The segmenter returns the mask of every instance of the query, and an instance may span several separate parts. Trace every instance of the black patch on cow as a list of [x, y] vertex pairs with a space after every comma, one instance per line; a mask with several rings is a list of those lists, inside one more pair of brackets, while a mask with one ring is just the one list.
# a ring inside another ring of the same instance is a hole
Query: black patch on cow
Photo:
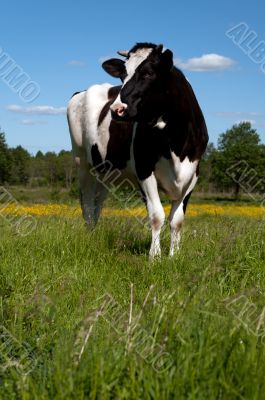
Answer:
[[[112, 119], [110, 123], [109, 130], [109, 138], [107, 146], [107, 151], [104, 163], [98, 149], [97, 145], [93, 145], [91, 149], [92, 158], [94, 166], [99, 165], [97, 169], [100, 172], [104, 172], [105, 166], [109, 171], [116, 169], [121, 170], [125, 168], [128, 160], [130, 159], [130, 149], [132, 140], [133, 128], [134, 123], [131, 121], [117, 121]], [[121, 87], [121, 85], [110, 88], [108, 92], [108, 101], [101, 110], [98, 122], [98, 126], [100, 126], [109, 111], [111, 105], [119, 94]]]
[[171, 74], [171, 78], [170, 85], [171, 89], [168, 101], [168, 110], [166, 118], [168, 121], [168, 127], [170, 130], [170, 144], [171, 148], [180, 159], [182, 162], [186, 156], [190, 161], [194, 161], [200, 159], [204, 152], [208, 141], [208, 133], [203, 115], [191, 86], [180, 70], [175, 67]]
[[98, 126], [100, 126], [109, 111], [111, 105], [114, 101], [118, 95], [120, 91], [121, 87], [121, 85], [119, 86], [115, 86], [110, 88], [108, 92], [108, 101], [103, 107], [100, 113], [98, 121]]
[[85, 91], [84, 89], [83, 91], [79, 91], [74, 93], [71, 97], [72, 98], [76, 95]]
[[113, 102], [113, 100], [111, 100], [109, 101], [105, 104], [101, 110], [98, 121], [98, 127], [99, 127], [105, 118], [109, 111], [110, 107]]
[[103, 161], [101, 155], [99, 151], [98, 146], [97, 144], [93, 144], [91, 148], [91, 155], [94, 168], [101, 164], [102, 166]]
[[112, 120], [110, 124], [109, 131], [110, 136], [108, 142], [107, 149], [106, 160], [110, 162], [113, 167], [121, 170], [125, 168], [128, 160], [130, 159], [130, 149], [132, 140], [133, 130], [133, 122], [120, 122]]
[[136, 172], [139, 179], [143, 180], [149, 177], [154, 170], [156, 164], [161, 157], [164, 157], [168, 159], [171, 157], [170, 151], [169, 138], [167, 134], [162, 130], [143, 124], [139, 123], [136, 129], [133, 146], [134, 155]]
[[[203, 115], [191, 86], [181, 71], [174, 67], [165, 75], [151, 71], [155, 76], [142, 81], [142, 75], [148, 73], [149, 68], [148, 64], [153, 65], [153, 62], [157, 62], [157, 56], [152, 52], [143, 63], [138, 66], [133, 77], [121, 90], [121, 100], [128, 104], [128, 111], [131, 107], [132, 112], [135, 116], [133, 119], [139, 122], [135, 138], [134, 149], [136, 161], [136, 168], [137, 174], [140, 179], [145, 179], [154, 171], [156, 163], [160, 157], [171, 158], [171, 150], [179, 157], [181, 162], [187, 157], [191, 161], [199, 160], [204, 152], [208, 141], [208, 133]], [[156, 123], [161, 116], [166, 125], [162, 131], [155, 127]], [[139, 98], [140, 103], [134, 102]], [[152, 78], [154, 82], [150, 84]]]
[[119, 93], [122, 86], [123, 85], [118, 85], [120, 86], [114, 86], [109, 89], [108, 94], [108, 99], [111, 100], [115, 100]]
[[116, 78], [120, 78], [123, 82], [127, 74], [126, 73], [125, 63], [123, 60], [115, 58], [111, 58], [113, 59], [106, 60], [106, 61], [102, 63], [102, 68], [109, 74], [113, 77]]
[[192, 191], [188, 193], [185, 197], [183, 201], [183, 211], [185, 215], [186, 211], [186, 210], [188, 202], [192, 193]]
[[198, 177], [200, 169], [200, 161], [199, 161], [196, 168], [196, 176]]

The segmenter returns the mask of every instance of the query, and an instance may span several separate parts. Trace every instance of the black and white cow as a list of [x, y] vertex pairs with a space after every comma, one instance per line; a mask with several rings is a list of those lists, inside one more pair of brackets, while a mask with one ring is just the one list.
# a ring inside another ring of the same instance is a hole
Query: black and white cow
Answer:
[[108, 162], [114, 168], [138, 182], [145, 199], [152, 231], [152, 241], [150, 251], [150, 258], [160, 255], [160, 232], [164, 223], [165, 215], [159, 196], [159, 188], [171, 199], [172, 205], [169, 217], [171, 234], [170, 255], [172, 256], [179, 247], [180, 233], [188, 200], [198, 178], [199, 163], [208, 142], [208, 135], [204, 118], [191, 86], [181, 71], [173, 66], [173, 53], [169, 50], [164, 50], [163, 46], [150, 43], [138, 43], [129, 52], [117, 52], [126, 59], [111, 59], [103, 63], [104, 70], [114, 77], [122, 79], [122, 85], [117, 87], [108, 84], [94, 85], [83, 92], [74, 95], [68, 104], [68, 119], [75, 161], [79, 166], [79, 175], [83, 216], [89, 226], [97, 222], [103, 202], [107, 194], [106, 186], [91, 173], [91, 169]]

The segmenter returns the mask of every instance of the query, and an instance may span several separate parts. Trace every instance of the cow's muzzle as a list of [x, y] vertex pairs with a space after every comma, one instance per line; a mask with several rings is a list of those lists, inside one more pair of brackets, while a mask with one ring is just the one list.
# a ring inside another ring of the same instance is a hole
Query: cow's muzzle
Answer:
[[127, 105], [124, 103], [113, 103], [110, 107], [111, 111], [116, 115], [119, 117], [124, 117], [126, 115]]

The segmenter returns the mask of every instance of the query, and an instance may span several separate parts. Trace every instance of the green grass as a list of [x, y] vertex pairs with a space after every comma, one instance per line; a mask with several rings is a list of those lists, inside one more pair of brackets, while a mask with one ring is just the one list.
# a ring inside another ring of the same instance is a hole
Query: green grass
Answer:
[[[39, 187], [19, 186], [19, 185], [6, 187], [18, 202], [23, 204], [54, 203], [76, 204], [79, 208], [79, 192], [78, 188], [74, 186], [70, 189], [57, 186], [58, 187], [47, 186]], [[224, 205], [228, 204], [259, 205], [263, 202], [263, 194], [250, 193], [252, 194], [241, 192], [239, 197], [236, 201], [232, 192], [223, 193], [221, 192], [216, 193], [208, 192], [199, 192], [197, 187], [196, 187], [189, 202], [195, 203], [220, 204]], [[143, 204], [137, 190], [133, 196], [130, 187], [122, 187], [122, 189], [114, 189], [114, 195], [110, 195], [105, 202], [105, 206], [122, 208], [126, 205], [130, 204], [135, 205], [135, 201], [139, 196], [139, 205]], [[169, 204], [168, 198], [163, 193], [159, 193], [163, 204]]]
[[[264, 399], [265, 387], [265, 338], [265, 321], [263, 317], [265, 276], [265, 223], [256, 219], [200, 216], [186, 219], [180, 252], [173, 260], [165, 256], [169, 246], [167, 231], [163, 232], [162, 246], [163, 254], [162, 259], [152, 263], [148, 263], [149, 235], [134, 219], [103, 218], [93, 232], [86, 232], [82, 219], [52, 218], [38, 218], [38, 228], [28, 237], [21, 237], [4, 221], [0, 219], [0, 254], [1, 276], [0, 323], [11, 337], [1, 336], [0, 399], [220, 399]], [[170, 364], [166, 371], [154, 369], [150, 361], [141, 356], [137, 335], [141, 332], [153, 339], [155, 350], [162, 349], [169, 354]], [[106, 294], [112, 295], [118, 306], [105, 315], [95, 318], [95, 313], [102, 308], [102, 297]], [[130, 301], [132, 305], [132, 322], [141, 313], [134, 332], [129, 330]], [[85, 345], [87, 334], [93, 324], [93, 328]], [[11, 365], [9, 361], [16, 361], [17, 365]], [[29, 372], [26, 376], [19, 372]], [[148, 293], [149, 297], [142, 307]]]

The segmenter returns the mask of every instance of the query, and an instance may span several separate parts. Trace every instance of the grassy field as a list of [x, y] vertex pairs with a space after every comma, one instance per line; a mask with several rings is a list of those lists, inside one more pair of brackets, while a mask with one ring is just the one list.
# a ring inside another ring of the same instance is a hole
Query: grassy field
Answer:
[[166, 257], [169, 246], [168, 231], [164, 230], [162, 236], [162, 258], [152, 263], [148, 262], [150, 235], [134, 218], [115, 216], [104, 216], [94, 231], [87, 233], [81, 217], [37, 216], [37, 228], [27, 237], [19, 236], [11, 223], [0, 218], [0, 261], [1, 265], [0, 330], [0, 399], [224, 399], [264, 399], [265, 387], [265, 236], [264, 219], [257, 217], [200, 214], [196, 216], [188, 215], [184, 227], [180, 253], [173, 259]]

